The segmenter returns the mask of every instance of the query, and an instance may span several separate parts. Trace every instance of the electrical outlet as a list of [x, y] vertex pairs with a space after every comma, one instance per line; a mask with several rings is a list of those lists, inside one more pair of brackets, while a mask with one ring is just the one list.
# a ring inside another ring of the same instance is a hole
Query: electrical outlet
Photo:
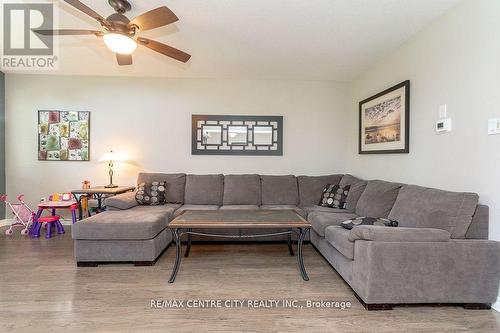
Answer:
[[500, 118], [496, 118], [494, 119], [489, 119], [488, 122], [488, 134], [491, 135], [500, 134]]

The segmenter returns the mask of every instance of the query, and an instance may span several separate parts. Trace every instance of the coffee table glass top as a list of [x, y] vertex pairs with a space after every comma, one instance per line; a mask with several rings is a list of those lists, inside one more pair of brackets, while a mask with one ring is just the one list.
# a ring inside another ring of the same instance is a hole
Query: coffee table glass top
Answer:
[[188, 210], [169, 223], [169, 228], [307, 228], [311, 226], [310, 223], [305, 220], [299, 214], [292, 210], [201, 210]]

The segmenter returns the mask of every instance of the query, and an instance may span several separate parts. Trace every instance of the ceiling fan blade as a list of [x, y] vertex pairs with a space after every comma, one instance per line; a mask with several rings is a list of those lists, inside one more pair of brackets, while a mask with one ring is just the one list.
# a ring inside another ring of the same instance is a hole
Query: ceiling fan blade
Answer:
[[174, 22], [178, 21], [178, 17], [169, 9], [165, 6], [163, 6], [147, 12], [133, 19], [128, 25], [130, 27], [135, 25], [142, 31], [153, 29], [170, 24]]
[[132, 55], [130, 55], [120, 54], [116, 53], [116, 57], [118, 64], [118, 65], [123, 66], [128, 65], [132, 65]]
[[102, 23], [106, 22], [105, 18], [81, 2], [77, 0], [63, 0], [67, 3], [82, 12], [93, 18], [101, 23]]
[[185, 63], [190, 59], [191, 55], [172, 47], [156, 41], [141, 37], [136, 40], [139, 44], [172, 58]]
[[48, 35], [46, 36], [54, 35], [52, 36], [59, 35], [93, 35], [100, 36], [103, 34], [101, 31], [93, 30], [88, 30], [68, 29], [65, 29], [61, 30], [34, 30], [34, 32], [43, 35]]

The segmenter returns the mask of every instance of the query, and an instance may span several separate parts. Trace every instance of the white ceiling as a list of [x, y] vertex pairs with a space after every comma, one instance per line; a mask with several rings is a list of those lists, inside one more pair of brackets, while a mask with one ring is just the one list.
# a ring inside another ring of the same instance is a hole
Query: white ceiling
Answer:
[[[461, 0], [130, 0], [134, 9], [126, 15], [130, 18], [157, 7], [167, 5], [180, 19], [176, 24], [143, 33], [145, 37], [153, 38], [190, 53], [193, 58], [186, 64], [179, 63], [140, 46], [134, 54], [134, 66], [119, 67], [113, 54], [104, 45], [102, 41], [92, 36], [65, 36], [59, 37], [59, 70], [50, 74], [109, 75], [202, 78], [270, 79], [327, 80], [350, 81], [378, 60], [393, 51], [412, 35], [446, 12]], [[59, 28], [99, 28], [98, 24], [62, 1], [56, 3], [59, 14]], [[105, 17], [114, 11], [105, 0], [81, 0]]]

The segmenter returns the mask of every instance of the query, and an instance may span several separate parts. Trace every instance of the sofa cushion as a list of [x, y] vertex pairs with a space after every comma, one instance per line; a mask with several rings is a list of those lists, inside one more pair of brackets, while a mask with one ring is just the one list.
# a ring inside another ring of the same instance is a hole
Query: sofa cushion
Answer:
[[141, 209], [138, 206], [131, 209], [119, 211], [108, 211], [98, 214], [92, 216], [76, 223], [72, 227], [72, 239], [91, 240], [143, 240], [152, 239], [167, 227], [170, 218], [173, 212], [173, 208], [162, 206], [142, 206], [149, 209]]
[[297, 206], [293, 205], [264, 205], [260, 206], [260, 209], [265, 210], [293, 210], [298, 213], [298, 214], [304, 218], [308, 217], [307, 216], [306, 212], [304, 210]]
[[224, 176], [220, 174], [214, 175], [186, 175], [185, 197], [184, 202], [185, 204], [206, 205], [222, 205], [224, 180]]
[[340, 180], [342, 179], [343, 175], [338, 174], [334, 175], [320, 176], [301, 176], [297, 177], [298, 186], [299, 194], [299, 202], [300, 206], [305, 206], [316, 205], [319, 201], [322, 195], [322, 191], [327, 184], [339, 184]]
[[248, 174], [250, 175], [226, 175], [224, 178], [224, 186], [223, 205], [255, 205], [259, 206], [261, 203], [261, 193], [260, 176], [258, 175]]
[[464, 238], [471, 239], [483, 239], [487, 240], [489, 233], [489, 207], [485, 205], [478, 204], [470, 225]]
[[350, 213], [329, 213], [313, 212], [308, 215], [308, 220], [311, 224], [313, 230], [318, 234], [323, 237], [325, 237], [325, 229], [330, 226], [334, 225], [339, 227], [343, 221], [351, 219], [357, 217], [357, 215]]
[[184, 203], [184, 196], [186, 175], [182, 173], [176, 174], [154, 173], [139, 173], [137, 183], [149, 183], [155, 181], [166, 181], [167, 185], [166, 198], [168, 203]]
[[378, 226], [371, 226], [365, 225], [363, 226], [358, 226], [349, 230], [349, 235], [348, 237], [350, 241], [363, 240], [370, 241], [393, 242], [446, 242], [450, 240], [450, 233], [446, 230], [431, 228], [389, 228]]
[[139, 205], [146, 205], [153, 206], [162, 205], [166, 203], [166, 181], [154, 181], [150, 183], [139, 183], [136, 190], [135, 194], [135, 198]]
[[132, 208], [138, 205], [138, 203], [135, 198], [135, 192], [127, 192], [125, 193], [109, 197], [105, 199], [104, 204], [107, 208], [112, 208], [115, 210], [124, 210]]
[[350, 230], [345, 229], [339, 226], [330, 226], [325, 229], [325, 239], [336, 249], [343, 255], [350, 260], [354, 260], [354, 242], [349, 240]]
[[323, 193], [318, 205], [322, 207], [326, 207], [340, 209], [346, 209], [346, 202], [350, 187], [350, 185], [341, 186], [339, 185], [328, 184], [323, 190]]
[[174, 214], [174, 217], [176, 217], [183, 213], [184, 211], [189, 210], [218, 210], [220, 206], [216, 205], [194, 205], [190, 204], [192, 205], [183, 205], [176, 210]]
[[220, 210], [258, 210], [259, 208], [259, 206], [255, 205], [225, 205], [220, 207]]
[[342, 178], [339, 184], [341, 186], [350, 185], [349, 193], [347, 199], [346, 210], [351, 211], [349, 212], [354, 212], [358, 201], [360, 197], [365, 189], [367, 182], [346, 173]]
[[390, 212], [398, 195], [399, 191], [403, 184], [383, 181], [381, 180], [370, 180], [367, 184], [357, 203], [355, 210], [356, 214], [361, 216], [380, 217], [386, 218]]
[[412, 185], [404, 185], [400, 190], [395, 203], [388, 217], [389, 219], [398, 221], [400, 227], [436, 228], [446, 230], [451, 233], [452, 238], [464, 238], [470, 224], [478, 202], [478, 195], [473, 193], [452, 192]]
[[264, 175], [260, 177], [261, 179], [262, 203], [264, 205], [297, 205], [299, 200], [297, 180], [295, 176], [291, 175], [279, 176], [268, 176]]

